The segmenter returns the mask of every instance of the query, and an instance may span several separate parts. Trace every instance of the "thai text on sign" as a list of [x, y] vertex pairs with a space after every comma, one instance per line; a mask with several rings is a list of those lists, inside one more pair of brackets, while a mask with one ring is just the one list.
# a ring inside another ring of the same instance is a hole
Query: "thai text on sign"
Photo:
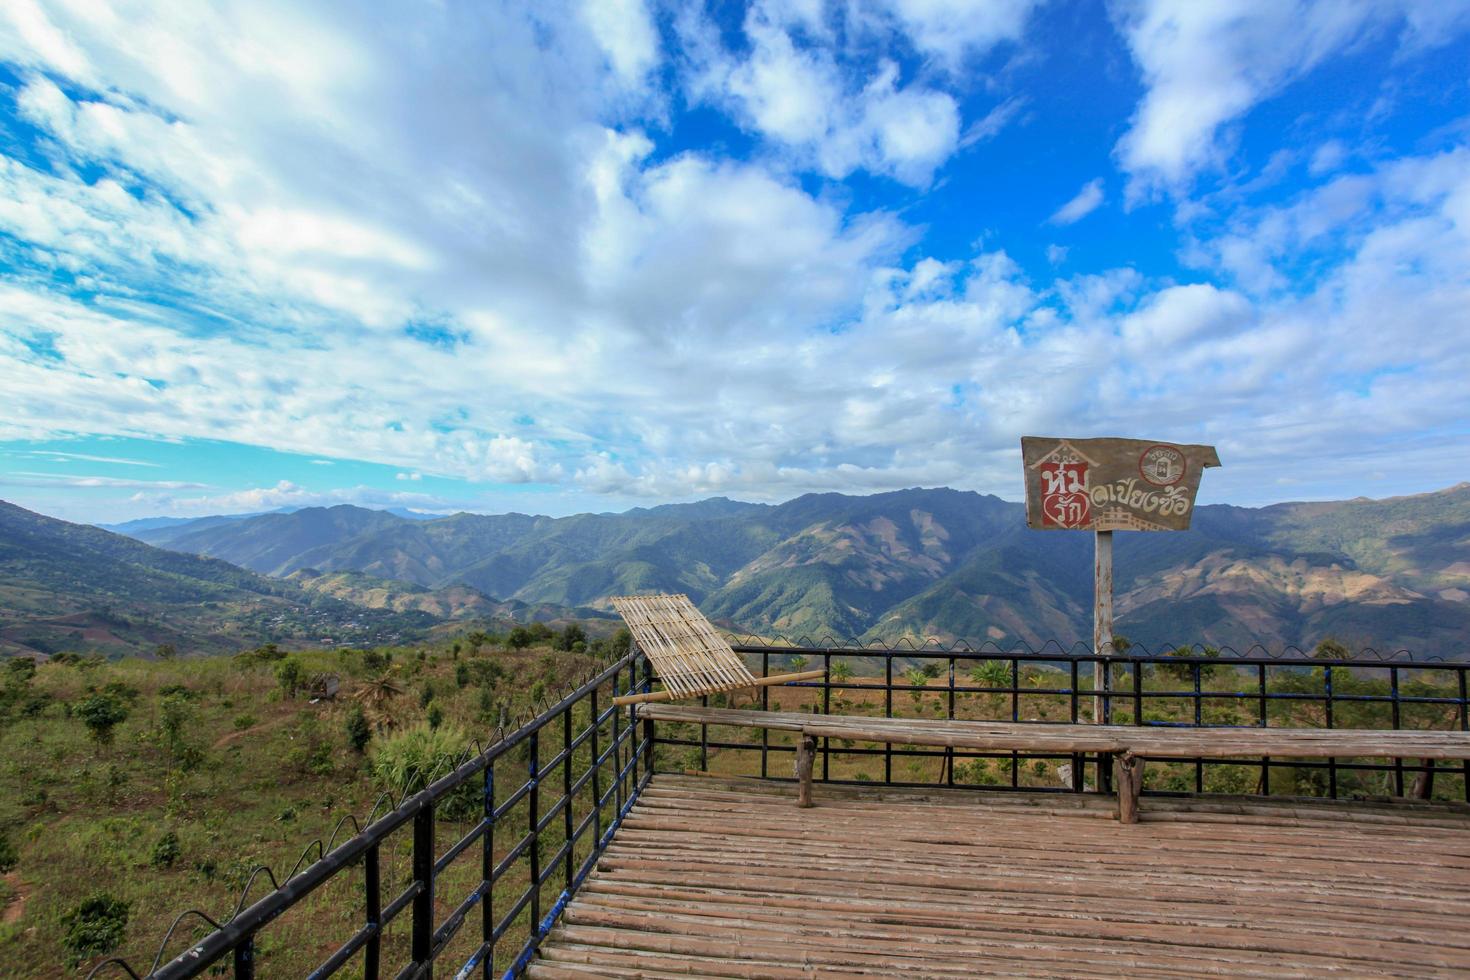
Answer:
[[1048, 437], [1023, 437], [1021, 441], [1025, 478], [1028, 526], [1035, 529], [1082, 530], [1188, 530], [1203, 468], [1221, 465], [1214, 447], [1117, 438], [1075, 439]]

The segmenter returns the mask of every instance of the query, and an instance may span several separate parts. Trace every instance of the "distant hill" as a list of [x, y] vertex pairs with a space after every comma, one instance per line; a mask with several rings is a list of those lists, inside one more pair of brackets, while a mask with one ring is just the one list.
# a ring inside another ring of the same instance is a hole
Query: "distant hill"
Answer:
[[[427, 603], [398, 602], [372, 603], [349, 590], [304, 587], [298, 582], [268, 577], [221, 560], [161, 549], [96, 527], [67, 523], [0, 501], [0, 654], [48, 654], [58, 652], [151, 653], [166, 643], [181, 653], [227, 652], [268, 642], [363, 644], [406, 642], [426, 635], [447, 616]], [[538, 611], [519, 603], [499, 604], [480, 596], [474, 610], [490, 619], [524, 609], [528, 618]], [[539, 610], [543, 619], [565, 618], [566, 610]], [[458, 612], [465, 614], [475, 601], [465, 595]]]
[[[639, 591], [685, 591], [713, 618], [733, 629], [765, 634], [891, 641], [925, 638], [1070, 643], [1090, 639], [1091, 536], [1027, 530], [1021, 504], [949, 489], [912, 489], [865, 496], [813, 493], [773, 507], [714, 498], [703, 502], [563, 518], [462, 514], [422, 521], [346, 506], [134, 531], [139, 538], [282, 577], [304, 569], [358, 572], [435, 589], [460, 586], [523, 603], [608, 609], [608, 596]], [[1328, 634], [1353, 645], [1455, 656], [1470, 650], [1470, 483], [1439, 492], [1393, 499], [1284, 504], [1263, 508], [1201, 506], [1188, 533], [1119, 534], [1115, 560], [1118, 631], [1153, 648], [1184, 641], [1234, 646], [1309, 647]]]
[[370, 609], [397, 612], [421, 612], [446, 621], [476, 620], [485, 623], [517, 623], [546, 622], [550, 624], [612, 618], [608, 612], [584, 607], [572, 608], [546, 603], [535, 605], [517, 600], [497, 600], [467, 586], [455, 585], [431, 589], [408, 582], [379, 578], [355, 572], [320, 572], [314, 569], [303, 569], [290, 574], [284, 579], [313, 595], [330, 597]]

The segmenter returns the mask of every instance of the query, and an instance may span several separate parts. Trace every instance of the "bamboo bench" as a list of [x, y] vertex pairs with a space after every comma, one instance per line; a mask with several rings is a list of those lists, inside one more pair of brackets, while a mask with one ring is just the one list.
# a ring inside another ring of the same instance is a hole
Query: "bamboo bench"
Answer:
[[1097, 754], [1113, 756], [1118, 793], [1118, 818], [1125, 823], [1136, 823], [1145, 759], [1174, 759], [1263, 757], [1310, 758], [1356, 757], [1470, 760], [1470, 733], [1445, 731], [1255, 728], [1177, 728], [859, 717], [643, 703], [636, 706], [637, 716], [650, 720], [788, 731], [797, 734], [798, 806], [812, 806], [812, 770], [817, 738], [837, 738], [893, 744], [908, 744], [980, 750]]

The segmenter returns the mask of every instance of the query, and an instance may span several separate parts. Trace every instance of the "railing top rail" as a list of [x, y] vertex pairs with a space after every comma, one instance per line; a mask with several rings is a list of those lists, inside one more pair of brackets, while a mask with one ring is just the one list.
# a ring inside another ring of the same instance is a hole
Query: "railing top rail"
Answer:
[[1292, 649], [1278, 653], [1241, 653], [1223, 647], [1214, 656], [1200, 651], [1155, 653], [1132, 646], [1125, 652], [1100, 654], [1079, 643], [1069, 650], [1052, 643], [1041, 649], [959, 645], [867, 646], [853, 644], [805, 645], [787, 642], [750, 642], [746, 638], [731, 645], [738, 654], [754, 654], [894, 658], [1030, 660], [1040, 662], [1059, 662], [1074, 661], [1092, 663], [1105, 660], [1114, 664], [1142, 663], [1198, 663], [1221, 665], [1392, 667], [1470, 670], [1470, 662], [1431, 656], [1417, 659], [1406, 650], [1383, 655], [1369, 648], [1347, 658], [1313, 656], [1303, 651]]

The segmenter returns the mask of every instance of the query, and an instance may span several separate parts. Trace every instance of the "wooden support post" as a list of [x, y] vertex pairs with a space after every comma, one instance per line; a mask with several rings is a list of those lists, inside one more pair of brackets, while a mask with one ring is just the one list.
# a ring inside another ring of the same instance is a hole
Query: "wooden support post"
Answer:
[[1434, 775], [1435, 760], [1431, 758], [1421, 760], [1426, 769], [1417, 774], [1413, 785], [1412, 798], [1420, 800], [1432, 800]]
[[812, 795], [812, 778], [816, 744], [816, 737], [803, 732], [798, 737], [795, 767], [795, 775], [799, 782], [798, 795], [798, 808], [809, 808], [813, 806]]
[[[1093, 645], [1094, 653], [1101, 658], [1111, 656], [1113, 652], [1113, 531], [1095, 531], [1095, 591]], [[1106, 663], [1100, 660], [1095, 663], [1094, 691], [1107, 690], [1109, 677]], [[1105, 723], [1109, 714], [1109, 704], [1104, 698], [1094, 696], [1094, 723]]]
[[1131, 824], [1138, 822], [1138, 805], [1141, 792], [1145, 762], [1140, 758], [1125, 752], [1114, 755], [1115, 778], [1117, 793], [1117, 812], [1120, 823]]

